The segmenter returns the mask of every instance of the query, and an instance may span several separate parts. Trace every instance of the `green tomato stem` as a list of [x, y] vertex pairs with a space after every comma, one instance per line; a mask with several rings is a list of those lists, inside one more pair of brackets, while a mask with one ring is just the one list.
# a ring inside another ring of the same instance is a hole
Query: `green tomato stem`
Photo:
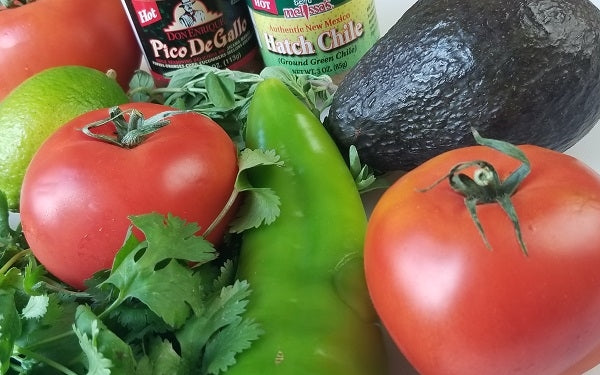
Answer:
[[[168, 118], [179, 114], [188, 113], [194, 111], [181, 110], [165, 111], [145, 119], [140, 111], [133, 109], [123, 111], [118, 107], [110, 107], [108, 117], [86, 125], [82, 128], [82, 132], [88, 136], [124, 148], [132, 148], [137, 146], [143, 142], [146, 136], [169, 124], [170, 120]], [[112, 123], [116, 129], [116, 137], [94, 133], [91, 129], [103, 126]], [[130, 115], [128, 119], [124, 118], [126, 114]]]
[[[523, 163], [502, 182], [494, 167], [488, 162], [480, 160], [459, 163], [451, 169], [449, 173], [437, 181], [431, 186], [421, 191], [426, 191], [447, 178], [451, 189], [464, 196], [465, 205], [487, 248], [492, 249], [477, 213], [477, 205], [491, 203], [499, 204], [511, 221], [520, 247], [524, 254], [528, 255], [527, 247], [523, 239], [519, 220], [513, 204], [510, 198], [516, 191], [531, 169], [530, 162], [524, 153], [517, 147], [507, 142], [481, 137], [477, 131], [472, 129], [476, 142], [484, 146], [490, 147], [518, 160]], [[472, 178], [461, 172], [472, 167], [476, 167]]]

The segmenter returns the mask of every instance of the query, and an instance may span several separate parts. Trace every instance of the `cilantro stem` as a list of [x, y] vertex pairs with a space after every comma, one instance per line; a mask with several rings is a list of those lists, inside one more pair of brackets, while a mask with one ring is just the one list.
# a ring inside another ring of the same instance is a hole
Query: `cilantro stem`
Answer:
[[22, 258], [26, 256], [30, 251], [27, 249], [20, 251], [11, 257], [0, 269], [0, 274], [4, 274], [17, 262]]
[[67, 337], [75, 335], [75, 333], [73, 330], [69, 330], [64, 332], [45, 339], [36, 341], [35, 343], [29, 345], [25, 348], [21, 348], [17, 350], [22, 353], [23, 350], [31, 351], [35, 349], [36, 348], [41, 347], [47, 344], [48, 343], [52, 343], [53, 341], [57, 341]]
[[124, 300], [125, 299], [123, 293], [119, 290], [119, 294], [115, 300], [103, 311], [96, 316], [101, 320], [105, 317], [120, 305]]
[[205, 238], [215, 229], [227, 214], [233, 206], [239, 195], [240, 191], [236, 186], [232, 192], [228, 200], [223, 208], [203, 233], [202, 236]]
[[46, 364], [52, 367], [66, 375], [78, 375], [77, 373], [71, 370], [65, 366], [53, 360], [34, 351], [29, 350], [25, 348], [19, 347], [15, 351], [19, 354], [21, 354], [33, 359]]
[[47, 289], [57, 292], [64, 293], [73, 296], [77, 298], [91, 298], [90, 294], [86, 292], [82, 292], [69, 289], [66, 288], [52, 279], [44, 276], [43, 280], [45, 285]]

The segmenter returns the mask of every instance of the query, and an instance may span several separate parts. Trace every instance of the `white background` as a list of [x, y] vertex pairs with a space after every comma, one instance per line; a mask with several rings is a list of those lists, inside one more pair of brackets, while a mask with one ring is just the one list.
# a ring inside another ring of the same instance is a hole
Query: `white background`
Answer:
[[[578, 158], [597, 171], [600, 172], [600, 139], [600, 126], [595, 126], [584, 138], [569, 150], [566, 153]], [[388, 30], [415, 1], [407, 0], [375, 0], [379, 23], [382, 35]], [[404, 361], [402, 356], [390, 344], [391, 358], [392, 363], [389, 375], [412, 375], [417, 373]], [[586, 373], [586, 375], [600, 375], [600, 366]], [[600, 7], [600, 0], [591, 0], [596, 6]], [[548, 375], [546, 374], [531, 374], [534, 375]]]

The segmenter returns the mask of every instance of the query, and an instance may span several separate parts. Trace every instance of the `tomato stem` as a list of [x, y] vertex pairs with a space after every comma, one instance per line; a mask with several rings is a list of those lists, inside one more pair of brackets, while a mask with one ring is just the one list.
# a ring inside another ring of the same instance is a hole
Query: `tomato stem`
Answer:
[[0, 11], [7, 9], [20, 7], [30, 3], [32, 3], [36, 0], [19, 0], [21, 1], [15, 0], [0, 0]]
[[[518, 160], [523, 163], [502, 182], [497, 172], [491, 164], [485, 161], [479, 160], [459, 163], [452, 168], [449, 173], [441, 178], [432, 185], [422, 191], [428, 190], [447, 178], [450, 186], [453, 190], [463, 195], [465, 204], [473, 221], [479, 232], [487, 248], [492, 249], [477, 213], [477, 204], [498, 203], [511, 220], [520, 248], [524, 254], [528, 255], [527, 247], [522, 237], [522, 233], [518, 217], [511, 198], [521, 183], [530, 172], [530, 162], [522, 151], [515, 146], [507, 142], [482, 137], [474, 128], [473, 135], [478, 144], [492, 148]], [[472, 167], [476, 168], [471, 177], [461, 172]]]
[[[125, 148], [132, 148], [141, 144], [148, 135], [169, 124], [170, 120], [167, 118], [180, 114], [191, 112], [186, 110], [179, 110], [165, 111], [145, 119], [140, 111], [133, 109], [123, 111], [118, 107], [110, 107], [108, 117], [86, 125], [82, 129], [83, 133], [93, 138]], [[109, 124], [113, 124], [116, 130], [116, 136], [94, 133], [91, 129], [103, 126]], [[127, 120], [125, 117], [126, 114], [130, 116]]]

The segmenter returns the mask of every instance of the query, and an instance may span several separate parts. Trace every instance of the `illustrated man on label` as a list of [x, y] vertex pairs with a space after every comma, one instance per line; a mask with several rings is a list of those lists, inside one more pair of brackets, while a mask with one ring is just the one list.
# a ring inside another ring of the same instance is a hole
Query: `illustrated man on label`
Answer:
[[206, 16], [202, 10], [196, 9], [193, 6], [196, 0], [183, 0], [179, 6], [183, 8], [184, 12], [179, 18], [179, 23], [186, 27], [190, 27], [204, 21]]

